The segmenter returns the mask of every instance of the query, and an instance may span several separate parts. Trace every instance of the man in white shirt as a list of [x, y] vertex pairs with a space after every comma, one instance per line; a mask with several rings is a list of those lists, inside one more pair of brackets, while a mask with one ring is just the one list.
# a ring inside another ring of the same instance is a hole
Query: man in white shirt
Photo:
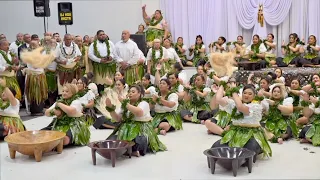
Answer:
[[73, 42], [72, 41], [72, 37], [69, 33], [64, 36], [64, 41], [57, 49], [57, 58], [56, 60], [58, 64], [57, 66], [59, 83], [58, 84], [58, 90], [60, 95], [62, 92], [62, 86], [66, 83], [71, 83], [72, 81], [76, 76], [76, 72], [79, 67], [78, 67], [77, 63], [80, 59], [81, 55], [78, 45]]
[[117, 43], [116, 42], [115, 48], [116, 48], [115, 52], [117, 57], [117, 62], [120, 63], [120, 68], [121, 70], [125, 70], [125, 78], [127, 85], [131, 85], [137, 81], [141, 81], [142, 78], [144, 74], [144, 66], [143, 68], [144, 59], [140, 59], [139, 57], [140, 53], [139, 49], [136, 43], [130, 39], [130, 33], [127, 29], [122, 32], [122, 40]]
[[92, 62], [94, 73], [95, 83], [97, 84], [99, 93], [104, 90], [104, 83], [105, 85], [107, 81], [106, 78], [107, 76], [112, 79], [113, 79], [114, 75], [116, 72], [116, 63], [114, 59], [115, 57], [115, 47], [113, 43], [109, 40], [108, 40], [106, 35], [104, 31], [102, 30], [98, 30], [96, 36], [97, 34], [97, 40], [96, 40], [90, 45], [88, 55]]
[[[153, 47], [149, 49], [147, 56], [147, 72], [152, 75], [155, 75], [156, 70], [156, 66], [159, 64], [163, 65], [162, 64], [164, 63], [164, 58], [167, 57], [167, 52], [165, 48], [161, 46], [161, 42], [159, 39], [155, 39], [153, 42]], [[160, 71], [161, 76], [165, 75], [164, 66], [161, 66], [161, 70]]]
[[9, 51], [17, 57], [18, 55], [18, 49], [23, 43], [23, 35], [22, 33], [18, 33], [16, 36], [16, 41], [12, 42], [9, 47]]
[[21, 91], [19, 87], [19, 85], [15, 76], [15, 70], [16, 72], [19, 68], [19, 67], [13, 64], [11, 56], [9, 52], [9, 43], [7, 40], [3, 39], [1, 40], [0, 41], [0, 77], [5, 79], [6, 80], [6, 84], [12, 86], [9, 88], [13, 88], [16, 92], [16, 98], [20, 100], [21, 98]]

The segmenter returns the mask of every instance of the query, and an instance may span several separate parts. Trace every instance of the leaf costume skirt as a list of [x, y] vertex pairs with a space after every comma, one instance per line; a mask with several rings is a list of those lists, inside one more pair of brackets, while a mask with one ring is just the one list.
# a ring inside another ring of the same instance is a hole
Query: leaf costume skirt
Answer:
[[66, 133], [70, 130], [72, 134], [72, 144], [79, 145], [87, 145], [89, 142], [91, 134], [86, 122], [84, 116], [80, 117], [67, 117], [65, 114], [63, 117], [59, 118], [54, 118], [53, 121], [53, 125], [52, 130], [54, 130]]
[[272, 133], [275, 136], [270, 140], [273, 142], [277, 142], [277, 139], [282, 137], [280, 136], [288, 133], [290, 137], [293, 130], [296, 135], [297, 135], [297, 127], [294, 120], [293, 119], [289, 119], [286, 121], [284, 117], [281, 117], [277, 119], [268, 118], [265, 125], [266, 130]]
[[166, 121], [168, 122], [170, 126], [172, 126], [175, 130], [179, 130], [183, 129], [182, 124], [182, 119], [180, 115], [177, 111], [172, 111], [174, 112], [160, 113], [156, 113], [154, 117], [153, 118], [152, 122], [153, 128], [157, 128], [161, 122]]
[[317, 118], [317, 119], [313, 121], [311, 125], [309, 126], [304, 127], [302, 131], [302, 133], [304, 133], [306, 134], [299, 137], [301, 138], [307, 138], [312, 140], [312, 144], [315, 146], [320, 146], [320, 119], [319, 114]]
[[116, 72], [117, 67], [115, 62], [107, 63], [100, 63], [94, 62], [92, 61], [93, 70], [94, 74], [95, 83], [98, 84], [106, 84], [106, 80], [104, 79], [108, 76], [111, 79], [113, 79]]
[[222, 128], [224, 128], [229, 125], [230, 125], [231, 121], [231, 117], [230, 114], [225, 111], [221, 110], [219, 110], [215, 117], [215, 118], [217, 121], [217, 123], [216, 124]]
[[203, 118], [198, 117], [199, 112], [206, 111], [205, 114], [206, 114], [212, 111], [211, 110], [209, 104], [210, 103], [205, 102], [205, 103], [198, 106], [199, 105], [192, 104], [192, 102], [188, 102], [185, 106], [186, 109], [185, 110], [181, 110], [181, 114], [182, 118], [186, 115], [190, 114], [191, 115], [192, 113], [192, 122], [195, 123], [200, 123], [200, 120], [198, 119], [205, 120], [206, 120], [210, 118], [211, 117], [207, 117]]
[[4, 125], [5, 126], [6, 126], [10, 129], [14, 129], [18, 132], [25, 131], [25, 128], [23, 123], [21, 119], [19, 118], [21, 117], [14, 117], [1, 115], [0, 118], [0, 123]]
[[224, 132], [222, 135], [221, 143], [224, 144], [228, 144], [229, 147], [244, 147], [251, 138], [254, 138], [257, 142], [261, 148], [264, 155], [264, 156], [271, 157], [272, 155], [272, 151], [270, 145], [269, 145], [264, 132], [263, 128], [259, 127], [255, 128], [243, 127], [231, 125], [229, 130]]
[[167, 149], [165, 145], [158, 139], [158, 137], [153, 128], [151, 122], [145, 122], [131, 121], [129, 122], [124, 122], [119, 125], [118, 129], [117, 138], [118, 140], [133, 141], [136, 137], [141, 136], [145, 136], [148, 140], [148, 146], [150, 150], [154, 153], [160, 151], [164, 151]]
[[[0, 77], [6, 80], [6, 83], [7, 87], [12, 88], [16, 91], [16, 95], [15, 97], [19, 100], [21, 100], [22, 96], [20, 87], [19, 86], [19, 85], [15, 76], [10, 77], [6, 76], [2, 76]], [[3, 87], [0, 87], [0, 93], [4, 92], [3, 91]]]
[[47, 71], [46, 74], [46, 78], [48, 87], [48, 91], [49, 93], [53, 93], [53, 92], [57, 91], [58, 88], [57, 83], [56, 73], [51, 71]]
[[148, 28], [146, 32], [146, 42], [151, 42], [155, 39], [159, 39], [162, 40], [164, 36], [164, 30], [153, 28]]
[[129, 86], [133, 84], [138, 81], [141, 81], [144, 74], [144, 68], [143, 64], [136, 64], [131, 66], [126, 69], [125, 70], [125, 81]]
[[28, 101], [33, 102], [34, 102], [38, 105], [42, 103], [46, 100], [48, 99], [48, 88], [46, 76], [44, 73], [40, 74], [29, 73], [26, 78], [26, 82], [25, 93], [27, 96]]

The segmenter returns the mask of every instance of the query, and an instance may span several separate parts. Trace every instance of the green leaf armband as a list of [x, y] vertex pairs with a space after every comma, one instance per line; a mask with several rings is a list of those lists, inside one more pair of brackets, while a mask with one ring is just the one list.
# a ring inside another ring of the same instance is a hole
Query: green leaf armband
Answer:
[[320, 101], [317, 101], [316, 105], [315, 103], [315, 108], [318, 108], [320, 105]]
[[114, 112], [116, 108], [116, 106], [114, 104], [112, 107], [108, 107], [108, 106], [105, 107], [108, 112]]
[[234, 87], [226, 91], [226, 96], [231, 97], [233, 93], [239, 93], [240, 89], [239, 87]]
[[304, 107], [308, 107], [311, 103], [303, 100], [302, 102], [301, 100], [301, 106]]
[[51, 116], [55, 116], [54, 109], [50, 110], [49, 116], [50, 115]]
[[226, 90], [228, 86], [227, 87], [227, 82], [223, 81], [220, 81], [220, 86], [223, 86], [225, 90]]

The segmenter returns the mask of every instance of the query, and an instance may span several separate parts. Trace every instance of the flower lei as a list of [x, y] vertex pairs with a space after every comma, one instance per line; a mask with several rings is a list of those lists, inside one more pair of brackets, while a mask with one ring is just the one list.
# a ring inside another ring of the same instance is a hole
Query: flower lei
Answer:
[[[97, 40], [95, 40], [93, 44], [94, 51], [94, 55], [98, 58], [102, 58], [102, 57], [99, 52], [97, 46]], [[107, 50], [107, 56], [105, 57], [109, 57], [110, 55], [110, 47], [108, 39], [106, 39], [105, 42]]]
[[161, 45], [160, 47], [159, 51], [160, 49], [160, 54], [159, 58], [156, 58], [156, 51], [153, 47], [152, 50], [152, 60], [156, 62], [157, 63], [163, 56], [163, 49]]
[[267, 51], [273, 50], [272, 49], [272, 48], [266, 44], [267, 40], [268, 39], [264, 39], [263, 42], [263, 43], [267, 49]]
[[262, 42], [261, 41], [261, 40], [258, 42], [259, 43], [254, 45], [253, 43], [251, 46], [251, 51], [255, 52], [254, 53], [251, 57], [252, 60], [258, 60], [258, 56], [257, 55], [259, 52], [259, 48]]
[[[289, 92], [288, 95], [288, 97], [292, 97], [293, 99], [293, 106], [298, 106], [299, 104], [300, 96], [298, 95], [293, 94], [295, 93]], [[297, 88], [299, 89], [295, 89], [297, 90], [301, 90], [301, 88]]]
[[237, 113], [238, 111], [236, 107], [234, 107], [231, 114], [231, 119], [236, 120], [243, 119], [244, 118], [244, 114], [241, 112]]
[[51, 48], [47, 46], [46, 47], [45, 45], [44, 50], [46, 54], [50, 54], [51, 52]]
[[71, 53], [69, 54], [67, 54], [64, 47], [63, 46], [63, 42], [60, 46], [60, 49], [63, 56], [63, 57], [68, 58], [74, 57], [76, 53], [75, 49], [75, 45], [73, 41], [72, 44], [72, 46], [73, 48]]
[[[56, 104], [58, 103], [60, 103], [70, 106], [73, 101], [79, 98], [78, 94], [76, 94], [71, 97], [72, 98], [67, 99], [63, 99], [62, 97], [58, 100], [57, 100]], [[56, 110], [61, 110], [63, 112], [57, 105], [55, 107]]]
[[161, 22], [163, 18], [163, 16], [161, 16], [159, 20], [155, 21], [155, 18], [154, 15], [149, 23], [151, 26], [155, 26]]
[[308, 44], [307, 48], [305, 49], [307, 49], [307, 53], [312, 55], [316, 55], [319, 53], [315, 51], [310, 47], [313, 46], [317, 46], [314, 44]]
[[194, 92], [197, 91], [203, 92], [203, 91], [205, 87], [203, 84], [200, 88], [195, 87], [195, 86], [188, 90], [188, 88], [187, 91], [189, 91], [190, 97], [191, 95], [191, 100], [190, 102], [194, 105], [198, 107], [201, 107], [205, 102], [205, 97], [201, 97], [197, 96], [198, 95]]
[[311, 86], [313, 90], [313, 92], [309, 93], [310, 96], [314, 96], [318, 97], [319, 95], [319, 93], [317, 87], [314, 82], [311, 82]]
[[17, 40], [16, 39], [15, 43], [18, 47], [22, 45], [24, 42], [21, 42]]
[[274, 105], [270, 105], [268, 116], [268, 119], [277, 120], [282, 119], [283, 117], [281, 112], [278, 108], [278, 105], [282, 105], [284, 100], [283, 98], [281, 99], [280, 100], [280, 101], [275, 102], [275, 104]]
[[200, 54], [201, 53], [197, 50], [201, 49], [202, 45], [203, 44], [199, 45], [197, 45], [199, 44], [195, 45], [194, 54], [194, 56], [198, 57]]
[[7, 55], [4, 51], [0, 50], [0, 53], [3, 57], [7, 64], [9, 64], [11, 67], [13, 64], [9, 59]]
[[[127, 109], [127, 105], [128, 105], [130, 101], [129, 99], [124, 99], [126, 100], [123, 100], [121, 107], [123, 110], [122, 117], [122, 121], [125, 122], [132, 121], [134, 117], [134, 114]], [[139, 106], [137, 105], [141, 102], [140, 100], [138, 101], [134, 104], [132, 105], [135, 106]]]
[[178, 92], [178, 89], [180, 85], [180, 83], [178, 80], [177, 83], [173, 86], [171, 88], [171, 92], [175, 92], [174, 93]]
[[[290, 47], [290, 43], [289, 43], [285, 46], [280, 46], [285, 49], [287, 54], [288, 55], [295, 54], [290, 50], [289, 45]], [[291, 47], [295, 48], [297, 44], [302, 44], [302, 42], [297, 42], [299, 43], [293, 43], [295, 44]]]
[[178, 46], [181, 48], [182, 48], [184, 44], [178, 45], [178, 43], [176, 43], [175, 46], [175, 50], [179, 56], [179, 58], [182, 54], [179, 49]]
[[232, 88], [228, 88], [230, 89], [226, 90], [225, 96], [230, 97], [232, 97], [232, 94], [235, 93], [239, 93], [240, 89], [240, 87], [234, 87]]
[[3, 101], [1, 98], [0, 101], [0, 109], [3, 110], [7, 109], [10, 105], [10, 103], [6, 101]]
[[78, 93], [77, 93], [79, 97], [83, 97], [89, 90], [87, 88], [85, 89], [81, 90], [83, 91], [78, 91]]
[[209, 48], [211, 48], [212, 46], [212, 48], [217, 45], [214, 45], [219, 42], [216, 41], [214, 42], [210, 44], [209, 43]]

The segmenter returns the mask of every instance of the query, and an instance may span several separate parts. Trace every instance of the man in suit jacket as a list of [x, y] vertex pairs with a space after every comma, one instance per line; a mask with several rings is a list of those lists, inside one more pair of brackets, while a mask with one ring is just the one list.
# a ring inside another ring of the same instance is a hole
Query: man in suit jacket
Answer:
[[[31, 38], [30, 34], [24, 34], [23, 38], [24, 40], [24, 44], [21, 45], [18, 49], [18, 56], [20, 65], [20, 69], [18, 70], [16, 74], [17, 80], [21, 90], [22, 95], [24, 95], [25, 83], [25, 76], [22, 72], [22, 68], [23, 70], [26, 66], [21, 60], [20, 56], [23, 51], [24, 50], [29, 48], [30, 46]], [[21, 102], [22, 107], [25, 107], [24, 99], [22, 97]]]

